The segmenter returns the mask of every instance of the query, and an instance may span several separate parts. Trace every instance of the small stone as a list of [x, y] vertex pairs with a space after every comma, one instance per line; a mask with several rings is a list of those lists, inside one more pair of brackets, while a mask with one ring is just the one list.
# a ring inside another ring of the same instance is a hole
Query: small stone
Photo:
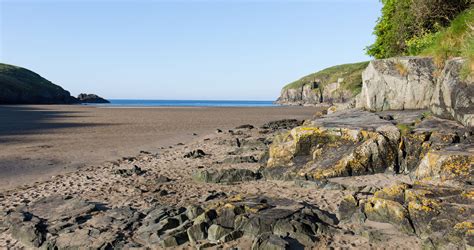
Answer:
[[156, 183], [165, 183], [171, 181], [171, 179], [165, 176], [161, 175], [159, 175], [155, 180]]

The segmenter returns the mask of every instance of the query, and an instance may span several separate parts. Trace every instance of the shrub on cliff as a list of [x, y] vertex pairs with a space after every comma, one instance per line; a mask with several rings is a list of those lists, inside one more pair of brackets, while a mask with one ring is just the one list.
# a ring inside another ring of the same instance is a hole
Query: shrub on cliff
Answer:
[[374, 44], [370, 45], [367, 49], [367, 53], [376, 58], [385, 58], [402, 55], [415, 54], [435, 40], [434, 34], [449, 26], [452, 20], [456, 18], [459, 14], [468, 9], [472, 6], [471, 0], [381, 0], [383, 4], [382, 14], [377, 23], [374, 32], [377, 38]]

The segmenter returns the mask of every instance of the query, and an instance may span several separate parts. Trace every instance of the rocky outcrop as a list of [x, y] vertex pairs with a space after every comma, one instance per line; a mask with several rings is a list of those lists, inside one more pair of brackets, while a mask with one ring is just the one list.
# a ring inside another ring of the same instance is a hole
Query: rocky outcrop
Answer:
[[77, 99], [82, 103], [110, 103], [109, 101], [103, 98], [98, 96], [99, 95], [91, 94], [86, 94], [82, 93], [78, 95]]
[[[471, 216], [474, 211], [474, 207], [472, 203], [472, 187], [459, 188], [439, 185], [419, 184], [411, 185], [400, 183], [372, 193], [367, 197], [367, 193], [357, 192], [355, 196], [349, 196], [344, 199], [339, 207], [339, 213], [341, 217], [349, 219], [357, 223], [363, 232], [367, 220], [391, 224], [395, 227], [409, 235], [415, 234], [423, 240], [423, 244], [426, 248], [443, 249], [468, 249], [474, 245], [472, 237], [473, 222]], [[362, 213], [363, 219], [359, 220]]]
[[387, 171], [397, 172], [398, 143], [400, 138], [399, 130], [390, 122], [380, 118], [376, 115], [365, 111], [355, 110], [329, 115], [300, 127], [294, 128], [289, 132], [281, 135], [275, 139], [269, 150], [269, 159], [263, 174], [268, 178], [280, 178], [291, 179], [298, 178], [318, 180], [335, 177], [379, 173]]
[[79, 103], [77, 99], [71, 96], [69, 92], [47, 80], [39, 75], [29, 70], [23, 68], [5, 64], [0, 64], [0, 104], [70, 104]]
[[287, 246], [298, 246], [309, 245], [317, 241], [316, 235], [330, 227], [334, 227], [338, 222], [336, 216], [312, 206], [286, 199], [274, 198], [262, 196], [251, 197], [233, 196], [216, 202], [212, 201], [208, 202], [202, 206], [177, 207], [165, 206], [159, 206], [140, 212], [128, 207], [109, 208], [104, 204], [98, 204], [75, 198], [58, 196], [43, 199], [26, 207], [9, 212], [6, 217], [6, 224], [10, 227], [13, 237], [28, 247], [36, 248], [41, 247], [46, 249], [83, 248], [106, 249], [142, 247], [152, 247], [173, 248], [188, 242], [192, 245], [203, 245], [212, 246], [217, 243], [223, 243], [239, 239], [244, 236], [254, 240], [253, 249], [268, 249], [264, 247], [274, 243], [268, 241], [269, 237], [277, 239]]
[[426, 57], [402, 57], [371, 61], [362, 75], [362, 91], [356, 98], [356, 107], [372, 111], [397, 110], [422, 109], [430, 109], [433, 114], [442, 118], [455, 120], [466, 126], [474, 127], [474, 82], [471, 76], [463, 77], [462, 70], [467, 60], [460, 58], [451, 59], [446, 62], [444, 69], [437, 69], [432, 58]]
[[363, 83], [361, 92], [356, 101], [356, 107], [366, 109], [372, 111], [395, 110], [422, 109], [428, 109], [435, 89], [435, 84], [436, 80], [434, 75], [436, 68], [431, 58], [411, 57], [403, 57], [401, 58], [394, 58], [372, 61], [362, 74]]
[[439, 78], [436, 85], [430, 107], [433, 114], [448, 119], [454, 119], [466, 126], [474, 127], [474, 79], [467, 77], [463, 78], [461, 72], [462, 68], [466, 61], [465, 59], [457, 58], [446, 62], [446, 65]]
[[443, 182], [447, 180], [460, 182], [463, 183], [473, 183], [474, 169], [474, 145], [470, 144], [460, 144], [458, 145], [452, 146], [438, 150], [434, 150], [427, 153], [422, 159], [413, 176], [416, 180], [439, 181]]
[[292, 105], [312, 105], [322, 103], [323, 99], [322, 94], [319, 89], [315, 88], [316, 84], [313, 85], [309, 84], [296, 88], [291, 88], [282, 90], [280, 97], [275, 101], [279, 104]]

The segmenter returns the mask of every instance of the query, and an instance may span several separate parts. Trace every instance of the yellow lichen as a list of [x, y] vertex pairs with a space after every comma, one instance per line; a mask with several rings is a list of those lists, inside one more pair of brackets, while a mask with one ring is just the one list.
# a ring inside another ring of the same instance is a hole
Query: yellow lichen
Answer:
[[403, 200], [405, 190], [409, 188], [409, 185], [405, 183], [401, 183], [399, 184], [393, 185], [389, 187], [383, 188], [383, 189], [376, 192], [374, 194], [375, 197], [389, 199], [402, 198]]
[[473, 200], [474, 198], [474, 191], [466, 191], [461, 194], [463, 196], [461, 197], [467, 198]]
[[465, 231], [474, 229], [474, 223], [469, 221], [465, 221], [463, 222], [457, 223], [453, 228], [457, 230], [460, 230]]
[[375, 197], [370, 197], [364, 207], [364, 211], [369, 214], [372, 213], [382, 213], [386, 212], [391, 218], [395, 218], [396, 220], [400, 221], [406, 218], [407, 214], [405, 209], [400, 203], [393, 201], [379, 198]]
[[468, 177], [470, 174], [470, 169], [472, 165], [472, 158], [471, 160], [469, 156], [455, 156], [451, 157], [446, 161], [442, 164], [442, 172], [447, 175], [453, 177]]

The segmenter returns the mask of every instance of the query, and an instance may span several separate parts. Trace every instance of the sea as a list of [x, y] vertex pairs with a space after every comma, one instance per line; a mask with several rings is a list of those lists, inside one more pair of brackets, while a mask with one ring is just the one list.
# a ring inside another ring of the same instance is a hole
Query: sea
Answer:
[[281, 106], [271, 101], [255, 101], [233, 100], [149, 100], [127, 99], [107, 99], [111, 102], [107, 104], [84, 104], [89, 105], [104, 107], [266, 107]]

